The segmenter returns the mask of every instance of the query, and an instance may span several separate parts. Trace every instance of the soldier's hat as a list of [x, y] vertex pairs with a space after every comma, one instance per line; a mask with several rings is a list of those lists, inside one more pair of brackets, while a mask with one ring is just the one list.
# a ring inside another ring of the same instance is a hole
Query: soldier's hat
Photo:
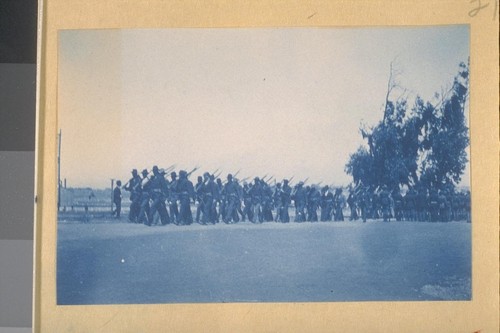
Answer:
[[172, 177], [176, 177], [177, 175], [175, 171], [172, 171], [171, 174]]
[[259, 177], [255, 177], [254, 180], [255, 182], [259, 182], [260, 181]]
[[227, 177], [227, 179], [232, 179], [233, 178], [232, 174], [228, 174]]
[[288, 184], [289, 180], [288, 179], [284, 179], [283, 182], [283, 183]]
[[147, 175], [148, 173], [147, 169], [143, 169], [142, 172], [143, 175]]
[[133, 169], [132, 171], [132, 175], [135, 175], [133, 176], [137, 175], [138, 172], [137, 169]]
[[179, 175], [180, 177], [184, 177], [187, 176], [187, 172], [184, 170], [180, 170]]
[[158, 166], [154, 165], [156, 166], [153, 166], [153, 172], [157, 173], [159, 171]]
[[303, 183], [305, 182], [301, 181], [296, 185], [301, 186], [305, 184]]
[[209, 172], [206, 172], [202, 175], [205, 177], [210, 177], [210, 176]]

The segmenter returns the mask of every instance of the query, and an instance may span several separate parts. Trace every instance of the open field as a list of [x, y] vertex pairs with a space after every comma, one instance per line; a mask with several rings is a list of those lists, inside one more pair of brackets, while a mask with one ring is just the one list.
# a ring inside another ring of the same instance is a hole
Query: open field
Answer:
[[57, 304], [114, 304], [220, 302], [293, 302], [467, 300], [471, 298], [471, 224], [460, 222], [441, 223], [372, 221], [366, 222], [273, 223], [255, 224], [247, 222], [233, 225], [147, 226], [102, 219], [99, 224], [59, 223], [57, 254]]

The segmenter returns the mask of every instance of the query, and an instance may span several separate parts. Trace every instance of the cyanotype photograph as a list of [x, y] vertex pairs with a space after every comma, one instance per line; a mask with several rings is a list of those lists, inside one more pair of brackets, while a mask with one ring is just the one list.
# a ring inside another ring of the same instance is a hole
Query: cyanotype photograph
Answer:
[[58, 305], [199, 303], [417, 301], [466, 301], [472, 299], [471, 214], [469, 106], [469, 25], [415, 27], [311, 28], [204, 28], [60, 30], [58, 37], [57, 126], [57, 229], [56, 280]]

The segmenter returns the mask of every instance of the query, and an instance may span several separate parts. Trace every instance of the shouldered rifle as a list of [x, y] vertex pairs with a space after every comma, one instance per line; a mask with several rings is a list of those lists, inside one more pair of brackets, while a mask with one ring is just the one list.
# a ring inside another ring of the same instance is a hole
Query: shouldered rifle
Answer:
[[174, 164], [166, 168], [160, 169], [160, 172], [164, 172], [162, 173], [166, 174], [170, 172], [174, 169], [175, 169], [175, 166], [177, 165]]
[[197, 170], [200, 168], [197, 166], [196, 167], [191, 170], [191, 171], [187, 173], [187, 177], [188, 177]]

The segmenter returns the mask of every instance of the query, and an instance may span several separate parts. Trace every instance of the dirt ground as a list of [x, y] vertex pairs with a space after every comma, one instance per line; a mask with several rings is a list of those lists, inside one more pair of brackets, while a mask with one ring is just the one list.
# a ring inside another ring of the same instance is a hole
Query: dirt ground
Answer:
[[111, 219], [85, 223], [59, 223], [57, 254], [57, 304], [133, 304], [156, 303], [255, 302], [306, 302], [373, 301], [466, 300], [471, 299], [471, 224], [463, 222], [437, 223], [415, 222], [387, 222], [377, 221], [361, 222], [273, 223], [253, 224], [248, 222], [231, 225], [147, 226], [116, 221]]

